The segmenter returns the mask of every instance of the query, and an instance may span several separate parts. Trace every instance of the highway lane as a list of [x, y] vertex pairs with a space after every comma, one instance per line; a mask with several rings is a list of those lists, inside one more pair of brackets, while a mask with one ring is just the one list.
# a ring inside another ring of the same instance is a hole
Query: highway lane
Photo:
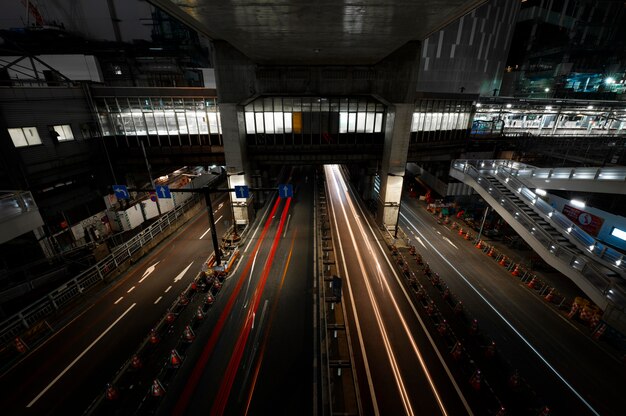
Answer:
[[355, 354], [357, 375], [365, 414], [406, 414], [451, 415], [472, 414], [459, 388], [442, 358], [443, 353], [438, 351], [431, 337], [413, 305], [400, 279], [368, 221], [368, 216], [360, 209], [338, 166], [326, 166], [325, 168], [338, 263], [344, 282], [344, 296]]
[[448, 285], [452, 292], [461, 298], [467, 310], [478, 319], [481, 329], [494, 339], [501, 354], [517, 368], [551, 409], [559, 414], [594, 414], [611, 415], [623, 414], [626, 399], [618, 390], [626, 378], [623, 364], [607, 353], [585, 333], [583, 333], [551, 306], [533, 294], [499, 265], [447, 228], [437, 224], [435, 219], [413, 200], [405, 198], [402, 202], [401, 220], [400, 224], [423, 257]]
[[[178, 371], [157, 414], [244, 414], [247, 410], [253, 414], [263, 414], [267, 408], [281, 413], [291, 408], [294, 414], [305, 414], [311, 407], [312, 324], [310, 294], [305, 288], [311, 285], [312, 267], [306, 273], [295, 267], [308, 261], [301, 253], [311, 250], [310, 191], [300, 187], [300, 182], [307, 176], [299, 174], [302, 169], [293, 169], [290, 180], [296, 191], [294, 198], [279, 199], [269, 204], [249, 234], [249, 240], [242, 251], [242, 257], [234, 272], [226, 281], [223, 291], [211, 312], [211, 321], [198, 332], [196, 340], [188, 350], [183, 365]], [[298, 343], [293, 340], [293, 334], [309, 334]], [[298, 288], [298, 293], [289, 292], [286, 299], [280, 294], [292, 288]], [[309, 320], [304, 324], [298, 319], [299, 315]], [[280, 313], [286, 308], [290, 314]]]
[[312, 299], [314, 268], [313, 180], [314, 172], [309, 168], [301, 168], [292, 174], [292, 181], [296, 190], [291, 206], [289, 221], [282, 236], [285, 245], [281, 247], [274, 260], [274, 270], [283, 272], [267, 282], [263, 301], [269, 300], [264, 320], [258, 322], [264, 326], [246, 351], [246, 371], [241, 371], [235, 383], [239, 397], [233, 396], [229, 403], [232, 414], [264, 415], [269, 414], [314, 415], [314, 406], [313, 373], [315, 369], [313, 363], [313, 310]]
[[[80, 301], [83, 311], [17, 365], [0, 377], [0, 387], [3, 393], [0, 402], [0, 407], [8, 414], [80, 414], [114, 375], [119, 366], [131, 355], [152, 327], [200, 269], [202, 263], [213, 251], [209, 235], [203, 235], [208, 227], [208, 218], [204, 209], [174, 235], [158, 246], [112, 285]], [[227, 204], [220, 205], [226, 199], [221, 199], [214, 202], [215, 217], [230, 218], [230, 210]], [[223, 223], [219, 222], [218, 231], [223, 232]]]

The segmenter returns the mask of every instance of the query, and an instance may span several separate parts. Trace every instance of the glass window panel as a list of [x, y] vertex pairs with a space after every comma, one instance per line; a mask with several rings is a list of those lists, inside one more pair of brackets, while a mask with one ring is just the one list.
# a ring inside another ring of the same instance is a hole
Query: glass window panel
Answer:
[[411, 132], [415, 132], [418, 131], [418, 122], [420, 113], [413, 113], [412, 118], [411, 128], [410, 130]]
[[70, 126], [68, 125], [54, 125], [53, 128], [57, 135], [57, 140], [60, 142], [65, 141], [69, 141], [74, 140], [74, 137]]
[[360, 133], [365, 132], [366, 113], [362, 112], [358, 112], [357, 115], [356, 131]]
[[273, 118], [274, 118], [273, 122], [275, 129], [274, 133], [284, 133], [283, 118], [283, 113], [281, 112], [274, 112], [273, 114]]
[[157, 132], [158, 135], [167, 135], [167, 129], [165, 120], [165, 116], [163, 111], [155, 111], [154, 114]]
[[376, 113], [375, 119], [375, 123], [374, 132], [378, 133], [382, 132], [383, 117], [383, 113]]
[[186, 121], [185, 113], [179, 112], [176, 113], [177, 118], [178, 126], [180, 134], [188, 134], [187, 122]]
[[196, 115], [196, 111], [194, 110], [187, 110], [185, 113], [186, 122], [189, 134], [198, 134], [198, 128]]
[[108, 117], [107, 117], [106, 113], [101, 113], [97, 115], [100, 122], [101, 130], [102, 128], [102, 133], [104, 136], [108, 136], [112, 135], [111, 128]]
[[253, 134], [256, 132], [255, 127], [255, 123], [254, 112], [245, 112], [245, 116], [246, 130], [247, 134]]
[[275, 133], [274, 120], [273, 112], [265, 112], [264, 114], [265, 132], [268, 133]]
[[282, 111], [283, 109], [282, 98], [280, 97], [275, 97], [273, 101], [273, 107], [274, 111]]
[[24, 147], [29, 145], [27, 140], [22, 129], [20, 128], [9, 128], [8, 131], [15, 147]]
[[165, 112], [165, 118], [167, 125], [167, 129], [170, 135], [171, 134], [177, 134], [178, 130], [176, 118], [176, 114], [172, 111], [169, 111]]
[[42, 143], [36, 127], [24, 127], [23, 130], [24, 136], [25, 136], [29, 146], [34, 145], [40, 144]]
[[368, 133], [373, 133], [374, 131], [375, 117], [375, 113], [367, 113], [366, 116], [365, 132]]
[[264, 125], [263, 120], [263, 113], [257, 112], [256, 114], [255, 112], [256, 132], [259, 133], [265, 133]]
[[146, 113], [148, 112], [144, 113], [144, 117], [147, 129], [148, 134], [158, 134], [158, 132], [156, 126], [154, 117], [152, 113]]
[[348, 132], [355, 132], [356, 130], [356, 113], [348, 113]]
[[219, 113], [210, 113], [208, 114], [209, 126], [211, 134], [217, 134], [221, 133], [221, 127], [219, 123]]
[[339, 133], [347, 133], [348, 129], [348, 113], [346, 112], [340, 112], [339, 115]]
[[292, 133], [292, 113], [290, 112], [288, 113], [284, 113], [284, 118], [283, 116], [284, 122], [285, 133]]

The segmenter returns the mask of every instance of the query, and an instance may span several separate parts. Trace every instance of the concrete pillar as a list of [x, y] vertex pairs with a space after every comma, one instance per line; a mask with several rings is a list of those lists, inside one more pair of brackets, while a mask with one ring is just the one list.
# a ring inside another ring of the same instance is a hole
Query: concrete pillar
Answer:
[[381, 188], [378, 202], [377, 221], [381, 226], [389, 230], [395, 230], [398, 220], [403, 183], [406, 166], [412, 118], [415, 105], [411, 103], [393, 104], [389, 107], [385, 125], [385, 138], [381, 169], [379, 173], [381, 181]]
[[[220, 120], [221, 122], [227, 173], [228, 177], [228, 187], [232, 189], [236, 186], [250, 186], [250, 181], [246, 178], [250, 173], [246, 155], [246, 139], [243, 109], [238, 105], [231, 103], [220, 103]], [[242, 225], [246, 224], [250, 221], [248, 205], [251, 205], [251, 198], [237, 198], [234, 192], [230, 192], [230, 196], [234, 214], [233, 222]]]

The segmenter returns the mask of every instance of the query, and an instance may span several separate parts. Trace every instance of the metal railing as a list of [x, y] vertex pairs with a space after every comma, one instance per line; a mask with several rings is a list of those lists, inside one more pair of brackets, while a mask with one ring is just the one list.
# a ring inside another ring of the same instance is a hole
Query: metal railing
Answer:
[[[528, 172], [531, 166], [504, 160], [458, 160], [452, 163], [456, 169], [458, 164], [470, 164], [480, 171], [487, 172], [503, 181], [506, 186], [519, 197], [541, 217], [562, 233], [565, 237], [582, 251], [623, 276], [626, 275], [626, 262], [622, 253], [597, 240], [582, 229], [562, 213], [558, 211], [520, 181], [518, 172]], [[599, 174], [605, 169], [606, 180], [614, 180], [622, 175], [626, 175], [626, 168], [621, 169], [607, 168], [565, 168], [569, 171], [574, 171], [575, 177], [582, 176], [578, 179], [589, 179], [590, 176]], [[555, 172], [560, 169], [551, 169]], [[561, 172], [557, 172], [561, 176]]]
[[7, 319], [0, 324], [0, 344], [6, 344], [30, 328], [66, 305], [114, 272], [118, 266], [131, 258], [133, 254], [149, 243], [189, 210], [201, 199], [197, 194], [172, 210], [165, 214], [154, 223], [127, 242], [114, 248], [110, 254], [103, 259], [68, 282], [62, 285]]
[[[491, 185], [486, 177], [482, 175], [476, 165], [480, 166], [481, 161], [455, 160], [452, 164], [451, 175], [456, 170], [474, 179], [476, 183], [486, 191], [521, 225], [531, 234], [536, 241], [544, 247], [554, 256], [584, 277], [594, 288], [611, 302], [621, 306], [626, 306], [626, 290], [622, 287], [618, 286], [614, 280], [600, 270], [589, 257], [576, 252], [564, 246], [550, 234], [544, 230], [514, 202], [509, 199], [507, 195]], [[553, 213], [552, 218], [557, 217]], [[459, 179], [463, 179], [453, 175]]]

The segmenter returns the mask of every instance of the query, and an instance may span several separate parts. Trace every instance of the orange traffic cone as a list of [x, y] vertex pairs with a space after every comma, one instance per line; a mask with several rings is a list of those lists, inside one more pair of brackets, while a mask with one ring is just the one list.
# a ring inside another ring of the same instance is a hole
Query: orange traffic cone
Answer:
[[451, 229], [456, 229], [459, 225], [457, 224], [459, 223], [453, 222], [451, 226]]
[[544, 406], [541, 410], [538, 416], [548, 416], [550, 415], [550, 411], [548, 407], [546, 406]]
[[131, 359], [131, 366], [136, 369], [138, 369], [142, 367], [142, 363], [141, 360], [137, 354], [134, 354]]
[[206, 298], [206, 302], [208, 305], [212, 305], [213, 304], [215, 299], [211, 293], [209, 293]]
[[520, 379], [518, 370], [515, 370], [513, 374], [510, 377], [508, 383], [510, 388], [512, 389], [516, 389], [519, 387], [520, 383]]
[[450, 216], [445, 216], [444, 219], [443, 223], [446, 224], [448, 224], [450, 222], [449, 217]]
[[507, 256], [503, 255], [499, 262], [497, 263], [502, 266], [506, 266]]
[[467, 231], [464, 237], [465, 240], [471, 240], [471, 236], [469, 231]]
[[458, 301], [454, 308], [454, 313], [457, 315], [461, 315], [459, 314], [463, 313], [463, 305], [461, 301]]
[[476, 370], [469, 380], [470, 384], [474, 389], [474, 390], [479, 391], [481, 386], [481, 375], [480, 370]]
[[519, 264], [516, 264], [515, 267], [511, 273], [514, 276], [518, 276], [520, 274], [519, 269]]
[[478, 330], [478, 323], [477, 319], [473, 319], [471, 323], [470, 328], [469, 330], [470, 334], [476, 334]]
[[118, 399], [119, 395], [117, 389], [110, 383], [109, 382], [106, 386], [105, 396], [106, 400], [112, 401]]
[[552, 301], [554, 298], [554, 293], [555, 289], [553, 288], [551, 288], [549, 292], [548, 292], [544, 298], [547, 302], [552, 302]]
[[199, 320], [203, 320], [204, 318], [204, 312], [202, 306], [198, 306], [196, 314], [196, 319]]
[[495, 342], [493, 340], [485, 349], [485, 357], [490, 358], [494, 356], [496, 352]]
[[457, 361], [461, 358], [462, 352], [462, 348], [461, 343], [457, 341], [454, 345], [451, 351], [451, 354], [453, 358]]
[[445, 319], [439, 324], [438, 329], [438, 331], [441, 336], [443, 336], [446, 334], [447, 330], [447, 323]]
[[195, 339], [195, 335], [190, 325], [187, 325], [184, 330], [183, 334], [185, 339], [187, 342], [191, 342]]
[[528, 288], [533, 289], [535, 288], [537, 282], [537, 278], [535, 277], [533, 277], [529, 282], [527, 285]]
[[450, 297], [450, 291], [447, 287], [442, 294], [442, 299], [445, 300], [449, 299]]
[[26, 345], [20, 337], [16, 337], [14, 341], [14, 344], [17, 351], [22, 354], [26, 352], [27, 352], [28, 349]]
[[171, 368], [179, 368], [180, 364], [181, 364], [182, 360], [176, 349], [172, 349], [171, 351], [169, 363]]
[[179, 296], [179, 303], [184, 306], [186, 306], [189, 302], [189, 300], [185, 294], [184, 293]]
[[494, 249], [492, 245], [487, 253], [487, 254], [489, 257], [493, 257], [495, 254], [493, 253]]
[[157, 334], [155, 329], [152, 329], [150, 333], [150, 343], [155, 344], [156, 344], [159, 342], [159, 338]]
[[151, 395], [154, 397], [160, 397], [164, 396], [165, 392], [165, 390], [162, 385], [158, 379], [154, 379], [151, 388]]
[[458, 234], [460, 236], [462, 236], [464, 233], [463, 228], [460, 228]]
[[432, 301], [430, 302], [429, 302], [426, 308], [426, 312], [428, 316], [432, 316], [434, 312], [434, 305]]
[[483, 247], [483, 242], [484, 241], [480, 240], [476, 243], [475, 247], [479, 249], [482, 249]]
[[169, 324], [173, 323], [176, 318], [175, 314], [170, 312], [166, 316], [165, 321]]

